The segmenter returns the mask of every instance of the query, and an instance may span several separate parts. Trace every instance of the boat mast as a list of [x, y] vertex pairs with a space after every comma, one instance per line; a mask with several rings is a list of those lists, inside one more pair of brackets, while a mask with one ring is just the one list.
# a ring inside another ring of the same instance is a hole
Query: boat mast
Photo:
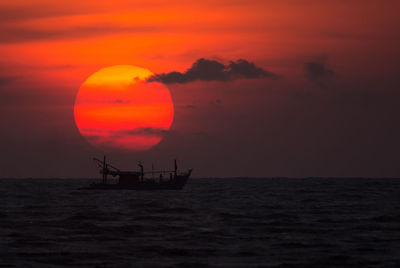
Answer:
[[141, 180], [143, 183], [144, 170], [143, 166], [139, 160], [138, 165], [140, 168], [140, 172]]
[[102, 170], [103, 178], [103, 184], [106, 184], [107, 180], [107, 168], [106, 161], [106, 157], [104, 154], [103, 163], [103, 172]]
[[177, 161], [178, 160], [174, 159], [174, 174], [175, 178], [177, 175], [177, 167], [178, 169], [177, 165]]

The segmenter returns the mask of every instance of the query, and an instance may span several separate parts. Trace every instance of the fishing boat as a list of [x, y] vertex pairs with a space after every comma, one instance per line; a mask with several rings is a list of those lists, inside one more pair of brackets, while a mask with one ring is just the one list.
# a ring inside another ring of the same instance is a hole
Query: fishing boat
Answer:
[[[106, 162], [106, 157], [105, 155], [102, 161], [94, 157], [93, 159], [97, 164], [100, 169], [100, 174], [102, 174], [102, 181], [99, 183], [93, 183], [82, 189], [91, 190], [181, 190], [187, 182], [191, 174], [192, 169], [182, 173], [178, 173], [177, 161], [174, 159], [174, 170], [164, 171], [155, 171], [153, 170], [145, 172], [141, 162], [138, 163], [139, 171], [123, 171]], [[109, 175], [118, 178], [117, 183], [109, 183], [108, 178]], [[147, 177], [150, 173], [151, 177]]]

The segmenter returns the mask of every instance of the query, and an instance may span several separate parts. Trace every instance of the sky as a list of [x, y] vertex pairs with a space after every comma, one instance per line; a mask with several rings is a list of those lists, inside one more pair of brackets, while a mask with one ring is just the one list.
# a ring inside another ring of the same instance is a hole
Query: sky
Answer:
[[[399, 1], [355, 0], [278, 0], [164, 1], [144, 1], [122, 0], [106, 1], [0, 0], [0, 118], [2, 123], [0, 145], [0, 178], [38, 177], [53, 178], [95, 177], [99, 175], [92, 158], [106, 154], [112, 163], [122, 169], [136, 169], [140, 159], [146, 167], [169, 168], [176, 157], [180, 168], [194, 168], [193, 177], [304, 177], [315, 176], [362, 177], [400, 177], [400, 102], [398, 64], [400, 60]], [[92, 145], [80, 134], [74, 120], [74, 103], [79, 90], [88, 77], [99, 70], [114, 65], [132, 65], [148, 69], [154, 74], [153, 79], [169, 88], [174, 107], [174, 120], [160, 143], [148, 150], [137, 152], [105, 151]]]

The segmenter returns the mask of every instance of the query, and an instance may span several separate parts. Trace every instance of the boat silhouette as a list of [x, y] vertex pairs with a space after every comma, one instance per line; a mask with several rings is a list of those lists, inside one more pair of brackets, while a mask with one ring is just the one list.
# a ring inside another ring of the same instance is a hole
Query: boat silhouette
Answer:
[[[99, 183], [93, 183], [82, 189], [89, 190], [181, 190], [187, 182], [193, 169], [190, 169], [186, 172], [182, 173], [178, 173], [177, 161], [174, 159], [174, 170], [166, 171], [153, 171], [155, 170], [145, 172], [143, 166], [140, 161], [138, 164], [140, 171], [123, 171], [106, 162], [106, 157], [105, 155], [102, 161], [94, 157], [93, 159], [97, 164], [100, 169], [100, 174], [102, 174], [102, 181]], [[109, 183], [107, 179], [108, 175], [119, 178], [118, 179], [117, 183]], [[152, 174], [151, 178], [144, 177], [147, 174]]]

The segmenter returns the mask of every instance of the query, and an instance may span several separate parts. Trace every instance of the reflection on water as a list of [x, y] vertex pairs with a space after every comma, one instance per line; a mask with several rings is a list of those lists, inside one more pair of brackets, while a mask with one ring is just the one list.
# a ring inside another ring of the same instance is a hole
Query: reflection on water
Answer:
[[183, 191], [85, 191], [77, 189], [93, 182], [86, 179], [48, 179], [0, 180], [0, 267], [52, 267], [56, 266], [107, 267], [121, 267], [144, 266], [152, 267], [179, 266], [183, 267], [204, 266], [223, 266], [248, 267], [261, 265], [275, 267], [400, 267], [400, 180], [390, 179], [244, 179], [191, 179]]

